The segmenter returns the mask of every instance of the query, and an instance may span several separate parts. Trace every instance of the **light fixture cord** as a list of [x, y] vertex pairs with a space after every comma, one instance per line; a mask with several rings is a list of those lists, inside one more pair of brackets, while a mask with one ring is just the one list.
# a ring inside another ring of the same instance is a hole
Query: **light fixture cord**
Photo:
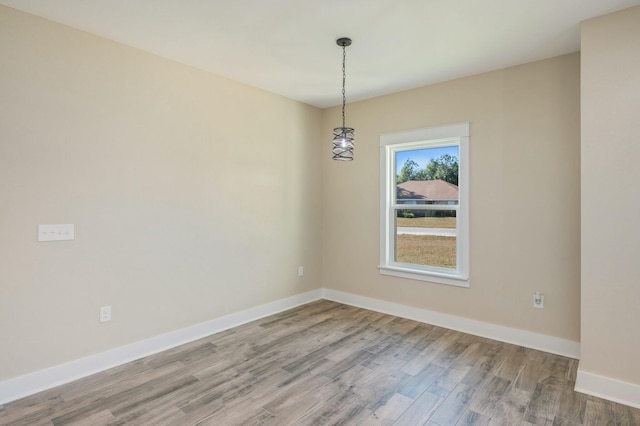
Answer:
[[343, 75], [342, 86], [342, 95], [343, 99], [342, 108], [342, 120], [343, 126], [341, 127], [345, 128], [346, 127], [345, 122], [345, 114], [346, 94], [345, 90], [346, 78], [346, 70], [345, 66], [346, 60], [346, 47], [344, 43], [342, 44], [343, 50], [343, 56], [342, 71]]

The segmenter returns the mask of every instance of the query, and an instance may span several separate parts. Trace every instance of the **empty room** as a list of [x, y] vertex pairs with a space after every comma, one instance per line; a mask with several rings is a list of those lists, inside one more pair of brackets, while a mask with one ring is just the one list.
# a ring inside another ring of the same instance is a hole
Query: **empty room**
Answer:
[[402, 0], [340, 1], [0, 0], [0, 425], [595, 425], [640, 426], [640, 235], [637, 161], [640, 154], [640, 0]]

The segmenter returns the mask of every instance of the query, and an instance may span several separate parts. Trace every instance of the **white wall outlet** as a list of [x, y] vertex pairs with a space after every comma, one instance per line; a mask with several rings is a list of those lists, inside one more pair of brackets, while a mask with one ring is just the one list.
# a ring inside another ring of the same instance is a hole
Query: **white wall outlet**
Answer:
[[111, 321], [111, 306], [102, 306], [104, 307], [100, 307], [100, 322], [104, 322]]
[[38, 227], [38, 242], [51, 241], [57, 241], [74, 240], [74, 224], [40, 224]]
[[304, 274], [304, 270], [303, 266], [299, 266], [298, 269], [298, 276], [303, 276]]
[[533, 296], [533, 307], [541, 309], [544, 308], [544, 295], [540, 292], [535, 292]]

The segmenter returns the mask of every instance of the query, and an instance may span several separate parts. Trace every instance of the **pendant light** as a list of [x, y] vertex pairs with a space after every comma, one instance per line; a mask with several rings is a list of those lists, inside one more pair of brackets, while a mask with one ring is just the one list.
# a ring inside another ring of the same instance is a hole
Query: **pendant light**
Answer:
[[336, 40], [337, 45], [342, 47], [343, 51], [342, 72], [342, 127], [334, 128], [333, 131], [333, 160], [344, 161], [352, 161], [354, 153], [354, 129], [346, 127], [345, 122], [345, 113], [346, 97], [345, 93], [346, 73], [345, 63], [346, 61], [346, 47], [351, 45], [352, 41], [348, 38], [340, 38]]

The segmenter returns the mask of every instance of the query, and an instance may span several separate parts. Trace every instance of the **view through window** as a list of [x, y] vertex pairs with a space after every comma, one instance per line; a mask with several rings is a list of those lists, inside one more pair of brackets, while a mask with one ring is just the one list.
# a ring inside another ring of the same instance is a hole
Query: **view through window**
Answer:
[[468, 175], [469, 122], [452, 125], [381, 135], [381, 241], [379, 270], [382, 274], [468, 287]]
[[457, 225], [457, 211], [459, 204], [458, 177], [459, 167], [459, 146], [444, 147], [399, 151], [395, 152], [396, 178], [395, 236], [395, 260], [399, 262], [455, 269], [457, 265], [456, 245]]

